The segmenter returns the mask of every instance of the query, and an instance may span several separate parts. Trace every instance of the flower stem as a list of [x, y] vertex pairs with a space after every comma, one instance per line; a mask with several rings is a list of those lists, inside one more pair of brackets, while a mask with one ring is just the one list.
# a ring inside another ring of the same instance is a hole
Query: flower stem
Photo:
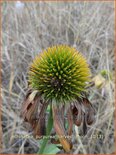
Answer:
[[48, 122], [46, 130], [46, 136], [48, 136], [44, 139], [43, 140], [42, 144], [38, 152], [38, 154], [43, 154], [44, 150], [49, 139], [49, 136], [51, 132], [53, 126], [53, 122], [52, 111], [52, 105], [50, 105], [50, 111], [49, 115]]

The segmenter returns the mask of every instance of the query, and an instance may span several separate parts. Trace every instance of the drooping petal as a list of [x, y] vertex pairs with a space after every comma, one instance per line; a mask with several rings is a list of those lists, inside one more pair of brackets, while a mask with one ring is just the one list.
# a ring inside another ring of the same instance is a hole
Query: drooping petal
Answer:
[[[45, 135], [45, 111], [47, 107], [48, 103], [41, 104], [40, 102], [41, 98], [41, 97], [38, 91], [29, 90], [27, 93], [26, 97], [23, 103], [22, 110], [21, 115], [22, 113], [22, 118], [23, 116], [24, 120], [31, 124], [34, 134], [34, 137], [37, 138], [42, 138], [43, 135]], [[38, 115], [38, 108], [39, 106], [39, 111], [40, 111]]]
[[71, 106], [70, 106], [67, 112], [68, 124], [68, 135], [71, 136], [72, 135], [73, 123], [73, 118], [72, 113]]
[[70, 152], [71, 148], [71, 144], [67, 138], [66, 137], [66, 133], [62, 119], [60, 112], [61, 112], [59, 108], [54, 105], [52, 105], [53, 116], [54, 122], [54, 127], [57, 134], [59, 138], [59, 140], [63, 147], [66, 152]]
[[65, 105], [61, 105], [63, 106], [60, 106], [61, 112], [61, 116], [64, 127], [65, 125], [65, 119], [64, 114], [65, 116]]
[[80, 104], [77, 102], [75, 102], [73, 107], [72, 110], [74, 123], [75, 125], [80, 126], [82, 121], [82, 110]]
[[84, 114], [83, 121], [83, 134], [86, 135], [87, 131], [87, 127], [86, 118], [86, 114]]
[[85, 108], [86, 117], [86, 121], [88, 125], [94, 124], [93, 123], [95, 120], [95, 111], [91, 103], [87, 98], [83, 98], [83, 101], [82, 102]]
[[34, 118], [35, 119], [36, 119], [35, 116], [37, 112], [38, 106], [40, 100], [40, 96], [38, 92], [38, 91], [29, 90], [27, 93], [26, 97], [23, 103], [21, 114], [25, 121], [29, 122], [30, 124]]
[[37, 140], [38, 139], [42, 138], [42, 136], [46, 135], [46, 130], [45, 132], [46, 128], [45, 123], [45, 119], [46, 113], [45, 112], [48, 105], [48, 102], [44, 102], [44, 104], [42, 104], [42, 107], [39, 114], [38, 113], [39, 117], [36, 121], [35, 125], [33, 126], [34, 132], [34, 136]]

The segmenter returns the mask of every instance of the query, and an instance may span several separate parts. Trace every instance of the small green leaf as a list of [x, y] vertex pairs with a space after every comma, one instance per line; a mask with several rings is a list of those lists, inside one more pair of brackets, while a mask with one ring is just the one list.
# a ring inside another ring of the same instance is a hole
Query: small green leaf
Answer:
[[55, 154], [59, 152], [61, 150], [54, 144], [49, 144], [49, 146], [48, 144], [44, 150], [43, 154]]

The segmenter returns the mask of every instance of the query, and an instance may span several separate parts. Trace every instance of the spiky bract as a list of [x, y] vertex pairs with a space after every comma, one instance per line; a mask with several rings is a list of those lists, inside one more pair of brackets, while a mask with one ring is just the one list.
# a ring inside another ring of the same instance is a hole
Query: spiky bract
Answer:
[[65, 102], [69, 101], [69, 102], [80, 96], [81, 92], [85, 91], [86, 82], [88, 82], [90, 77], [90, 71], [87, 63], [85, 58], [74, 48], [64, 45], [60, 45], [58, 46], [54, 46], [45, 50], [36, 57], [31, 65], [29, 73], [29, 85], [34, 89], [38, 90], [44, 97], [44, 99], [51, 100], [53, 100], [59, 103]]

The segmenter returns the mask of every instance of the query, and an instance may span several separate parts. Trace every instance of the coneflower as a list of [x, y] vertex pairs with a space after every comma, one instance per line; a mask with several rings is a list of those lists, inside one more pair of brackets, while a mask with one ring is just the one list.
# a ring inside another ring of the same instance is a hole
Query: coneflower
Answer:
[[[54, 46], [45, 50], [38, 55], [33, 61], [30, 67], [28, 77], [29, 86], [29, 90], [25, 99], [22, 110], [23, 117], [27, 121], [32, 125], [34, 132], [35, 137], [38, 138], [47, 134], [45, 116], [46, 118], [46, 111], [49, 104], [51, 108], [51, 113], [53, 120], [54, 128], [65, 151], [69, 152], [71, 148], [71, 140], [67, 138], [63, 138], [67, 135], [72, 135], [73, 124], [80, 126], [83, 121], [83, 125], [84, 133], [86, 133], [87, 124], [89, 125], [93, 123], [94, 119], [94, 111], [92, 106], [88, 99], [84, 95], [86, 92], [86, 88], [90, 80], [90, 70], [86, 60], [81, 53], [80, 53], [74, 48], [64, 45], [57, 45], [59, 46]], [[67, 121], [68, 127], [64, 127]], [[65, 121], [64, 116], [68, 117]]]

